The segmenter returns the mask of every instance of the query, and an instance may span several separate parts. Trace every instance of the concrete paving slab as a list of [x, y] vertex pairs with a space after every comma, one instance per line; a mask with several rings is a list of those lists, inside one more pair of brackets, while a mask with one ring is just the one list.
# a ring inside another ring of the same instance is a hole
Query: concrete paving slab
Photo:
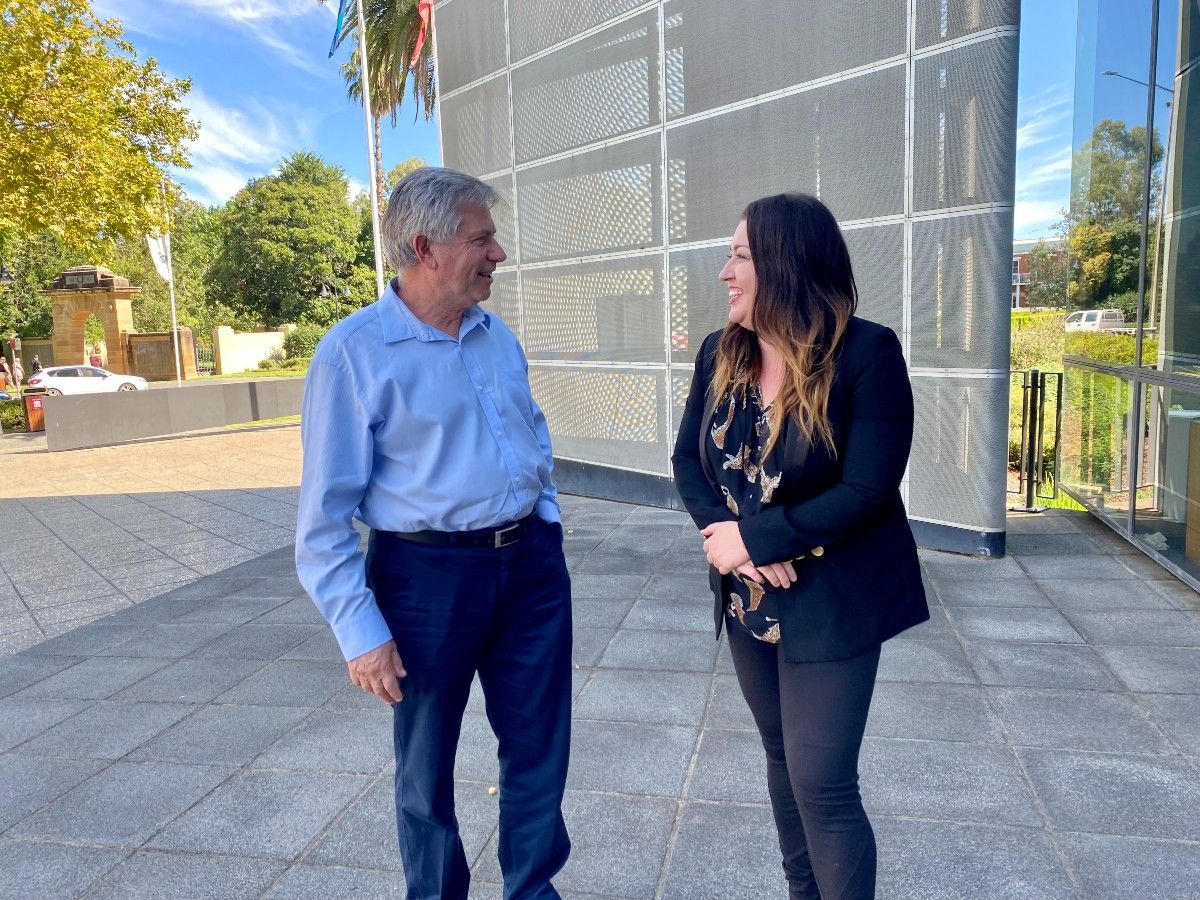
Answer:
[[1138, 694], [1136, 699], [1148, 710], [1155, 725], [1186, 754], [1200, 758], [1200, 695], [1144, 694]]
[[866, 734], [875, 737], [996, 744], [1003, 740], [999, 724], [989, 705], [982, 687], [975, 685], [945, 684], [915, 684], [888, 682], [878, 682], [866, 726]]
[[199, 709], [196, 713], [147, 741], [129, 754], [131, 760], [151, 760], [208, 765], [240, 766], [247, 763], [301, 722], [312, 711], [304, 708], [218, 705], [209, 705]]
[[1093, 647], [1078, 645], [998, 642], [978, 640], [965, 640], [964, 645], [972, 666], [983, 684], [1034, 687], [1055, 687], [1109, 691], [1120, 690], [1122, 686], [1105, 663], [1103, 658]]
[[867, 810], [873, 814], [1035, 827], [1043, 821], [1008, 748], [938, 741], [904, 741], [869, 737], [864, 743], [860, 758], [861, 788]]
[[1135, 699], [1127, 695], [1094, 691], [1029, 688], [995, 688], [988, 693], [1007, 729], [1013, 745], [1101, 751], [1119, 751], [1158, 754], [1171, 751], [1159, 730], [1152, 724]]
[[785, 889], [774, 822], [768, 807], [691, 802], [684, 804], [672, 853], [666, 862], [665, 885], [660, 895], [668, 900], [726, 900], [733, 897], [764, 897], [782, 896]]
[[1200, 694], [1200, 649], [1192, 648], [1158, 647], [1154, 648], [1117, 646], [1096, 646], [1096, 651], [1115, 674], [1130, 690], [1151, 693], [1181, 693]]
[[22, 753], [64, 757], [93, 758], [115, 760], [123, 757], [195, 710], [193, 705], [170, 703], [150, 703], [126, 701], [99, 701], [81, 712], [50, 728], [21, 746]]
[[155, 671], [114, 695], [114, 699], [188, 703], [202, 703], [210, 701], [260, 670], [267, 664], [260, 660], [223, 660], [183, 659]]
[[107, 698], [167, 664], [165, 660], [147, 658], [114, 656], [106, 657], [97, 656], [80, 661], [73, 657], [40, 657], [46, 660], [73, 661], [72, 665], [31, 685], [20, 692], [20, 696], [28, 698], [86, 699], [103, 699]]
[[9, 836], [37, 838], [111, 846], [138, 847], [232, 774], [229, 768], [187, 766], [159, 763], [119, 762], [105, 769], [15, 825], [9, 831]]
[[0, 756], [0, 831], [4, 831], [50, 802], [66, 793], [104, 767], [102, 762], [95, 760], [63, 759], [49, 759], [5, 753]]
[[1079, 895], [1044, 830], [879, 817], [874, 825], [879, 845], [879, 880], [876, 897], [889, 900], [1075, 900]]
[[706, 673], [652, 672], [641, 670], [602, 670], [596, 672], [581, 692], [574, 706], [574, 715], [578, 718], [699, 726], [707, 703], [712, 676]]
[[1189, 900], [1197, 894], [1197, 874], [1200, 870], [1200, 846], [1193, 842], [1158, 840], [1099, 834], [1059, 833], [1057, 840], [1081, 883], [1083, 894], [1090, 900], [1125, 900], [1130, 897], [1153, 896], [1162, 900]]
[[687, 795], [689, 799], [720, 801], [748, 804], [769, 804], [769, 798], [765, 778], [765, 752], [758, 731], [706, 729], [702, 734], [691, 776], [688, 782]]
[[375, 775], [392, 761], [392, 715], [390, 709], [378, 702], [377, 708], [368, 710], [319, 710], [311, 714], [293, 730], [281, 737], [251, 763], [254, 768], [339, 772]]
[[649, 670], [711, 672], [716, 654], [717, 646], [710, 631], [682, 632], [640, 630], [621, 628], [609, 643], [597, 665], [602, 668], [629, 668]]
[[574, 721], [572, 728], [571, 767], [567, 786], [579, 790], [604, 791], [651, 796], [679, 796], [683, 788], [684, 778], [697, 741], [697, 729], [691, 727], [622, 722]]
[[5, 900], [60, 900], [65, 897], [78, 897], [124, 858], [126, 853], [109, 849], [75, 846], [29, 841], [0, 840], [0, 869], [5, 875], [0, 881], [0, 899]]
[[238, 774], [168, 827], [151, 842], [154, 848], [204, 853], [295, 859], [371, 781], [361, 776], [309, 773], [245, 771]]
[[402, 899], [406, 896], [403, 878], [394, 873], [370, 871], [329, 866], [316, 866], [305, 863], [292, 867], [265, 896], [274, 900], [309, 900], [314, 897], [351, 897], [376, 900]]
[[1170, 757], [1033, 749], [1017, 750], [1036, 793], [1045, 807], [1050, 824], [1055, 829], [1200, 841], [1200, 775], [1195, 768], [1180, 758]]
[[953, 635], [940, 634], [936, 635], [910, 636], [906, 634], [885, 643], [882, 649], [878, 674], [878, 681], [960, 683], [976, 683], [976, 678], [957, 638]]
[[194, 856], [150, 850], [143, 850], [134, 854], [106, 875], [87, 895], [90, 900], [228, 900], [239, 897], [259, 897], [283, 871], [283, 864], [259, 859], [242, 859], [235, 856]]
[[322, 705], [345, 686], [348, 678], [345, 664], [341, 662], [326, 662], [302, 660], [278, 660], [269, 664], [216, 698], [216, 702], [251, 705], [305, 706], [314, 708]]

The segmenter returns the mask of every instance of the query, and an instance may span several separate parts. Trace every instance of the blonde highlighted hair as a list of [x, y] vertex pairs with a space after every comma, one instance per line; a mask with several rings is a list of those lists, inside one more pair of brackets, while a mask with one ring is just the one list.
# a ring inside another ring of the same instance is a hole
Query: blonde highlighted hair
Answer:
[[789, 416], [811, 443], [821, 442], [832, 455], [836, 450], [828, 412], [829, 396], [836, 372], [837, 355], [850, 320], [857, 308], [857, 292], [848, 250], [834, 217], [821, 201], [810, 195], [788, 193], [765, 197], [751, 203], [743, 213], [757, 286], [752, 311], [751, 330], [734, 323], [727, 324], [719, 341], [712, 389], [719, 400], [735, 392], [744, 397], [751, 384], [761, 378], [763, 362], [760, 340], [781, 351], [785, 367], [781, 387], [768, 412], [772, 432], [764, 456], [774, 444]]

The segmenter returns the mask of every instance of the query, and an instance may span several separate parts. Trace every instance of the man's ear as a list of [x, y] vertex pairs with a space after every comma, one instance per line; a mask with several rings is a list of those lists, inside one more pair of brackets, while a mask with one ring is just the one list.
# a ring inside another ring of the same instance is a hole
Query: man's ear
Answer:
[[432, 269], [438, 268], [438, 263], [436, 258], [432, 251], [432, 243], [424, 234], [418, 234], [412, 238], [412, 249], [417, 258], [418, 264], [424, 267]]

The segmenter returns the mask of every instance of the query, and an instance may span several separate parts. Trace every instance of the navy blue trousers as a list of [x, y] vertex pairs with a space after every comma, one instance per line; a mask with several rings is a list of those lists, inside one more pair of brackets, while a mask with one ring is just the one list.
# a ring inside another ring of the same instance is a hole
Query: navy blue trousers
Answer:
[[569, 757], [572, 634], [569, 579], [563, 554], [561, 528], [533, 517], [522, 541], [502, 549], [450, 547], [409, 542], [380, 532], [372, 533], [368, 553], [369, 580], [408, 674], [401, 684], [405, 699], [394, 705], [395, 787], [399, 843], [410, 900], [460, 899], [468, 896], [469, 872], [454, 810], [454, 765], [461, 724], [473, 677], [479, 673], [488, 718], [499, 743], [499, 857], [506, 900], [540, 900], [560, 897], [549, 882], [566, 862], [571, 847], [561, 812]]

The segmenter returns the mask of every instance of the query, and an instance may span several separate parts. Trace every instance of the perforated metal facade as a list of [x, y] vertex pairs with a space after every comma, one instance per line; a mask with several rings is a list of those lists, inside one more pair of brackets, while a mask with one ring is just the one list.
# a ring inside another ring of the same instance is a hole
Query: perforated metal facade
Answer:
[[661, 0], [443, 0], [436, 9], [443, 163], [486, 178], [506, 200], [494, 213], [509, 258], [493, 292], [492, 307], [520, 334], [530, 359], [532, 387], [550, 423], [562, 459], [664, 478], [696, 348], [705, 335], [723, 324], [728, 304], [717, 277], [736, 218], [747, 202], [771, 191], [800, 190], [821, 196], [843, 225], [860, 285], [860, 314], [895, 329], [908, 353], [917, 407], [917, 431], [906, 493], [910, 515], [939, 533], [964, 535], [976, 550], [994, 546], [1004, 527], [1009, 306], [1019, 0]]

